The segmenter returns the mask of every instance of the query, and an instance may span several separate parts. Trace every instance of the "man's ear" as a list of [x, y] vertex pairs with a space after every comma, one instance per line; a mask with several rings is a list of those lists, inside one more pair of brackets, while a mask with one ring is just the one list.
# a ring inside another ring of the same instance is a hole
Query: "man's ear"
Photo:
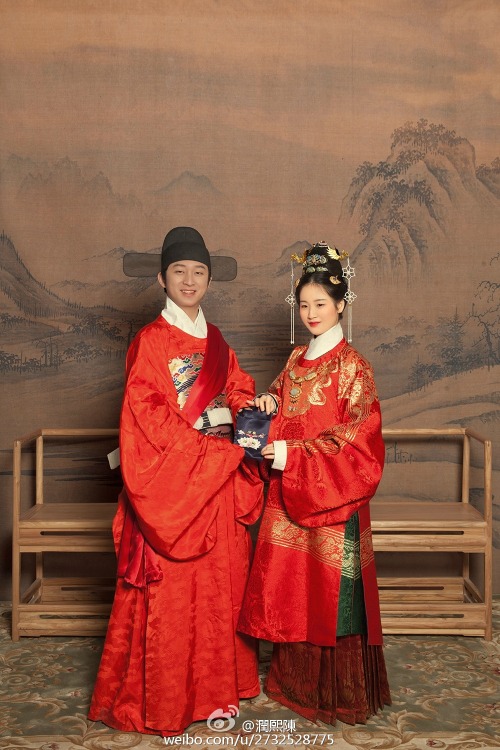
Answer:
[[166, 284], [162, 276], [162, 272], [158, 272], [157, 279], [160, 285], [166, 290]]

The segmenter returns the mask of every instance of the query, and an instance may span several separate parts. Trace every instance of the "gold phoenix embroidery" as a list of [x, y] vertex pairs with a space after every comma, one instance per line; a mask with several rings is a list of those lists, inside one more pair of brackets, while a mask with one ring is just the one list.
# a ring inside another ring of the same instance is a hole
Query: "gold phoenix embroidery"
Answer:
[[[344, 540], [344, 533], [332, 527], [307, 528], [298, 525], [289, 519], [285, 512], [278, 509], [268, 508], [264, 516], [259, 535], [260, 540], [286, 548], [299, 550], [308, 554], [323, 563], [342, 571], [342, 575], [355, 579], [360, 575], [359, 565], [355, 551], [355, 543]], [[373, 550], [370, 531], [365, 529], [360, 538], [360, 545], [361, 567], [368, 565], [373, 559]]]
[[333, 362], [327, 362], [320, 365], [318, 369], [308, 371], [305, 375], [297, 376], [294, 371], [293, 362], [287, 368], [288, 377], [291, 382], [290, 387], [288, 392], [289, 404], [283, 412], [284, 416], [290, 418], [304, 414], [308, 410], [310, 405], [319, 406], [325, 405], [327, 400], [323, 390], [331, 385], [332, 381], [330, 375], [338, 370], [338, 359]]

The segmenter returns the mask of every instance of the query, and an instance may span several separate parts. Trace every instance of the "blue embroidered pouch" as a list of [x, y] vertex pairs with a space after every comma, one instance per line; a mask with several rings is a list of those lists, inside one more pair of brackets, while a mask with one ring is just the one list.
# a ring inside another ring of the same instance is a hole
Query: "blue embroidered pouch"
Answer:
[[240, 411], [237, 417], [234, 439], [234, 443], [244, 448], [246, 454], [250, 457], [259, 460], [263, 460], [261, 453], [262, 448], [268, 443], [268, 438], [272, 415], [268, 415], [265, 411], [261, 411], [258, 407], [254, 406]]

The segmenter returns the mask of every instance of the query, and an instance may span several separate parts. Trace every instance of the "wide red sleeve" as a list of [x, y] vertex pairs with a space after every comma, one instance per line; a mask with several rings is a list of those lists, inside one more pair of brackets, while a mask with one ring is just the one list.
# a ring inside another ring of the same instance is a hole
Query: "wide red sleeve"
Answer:
[[[259, 462], [246, 457], [240, 465], [235, 476], [235, 516], [238, 521], [246, 525], [251, 525], [257, 521], [262, 511], [263, 505], [263, 482], [259, 472]], [[228, 377], [226, 387], [226, 395], [234, 418], [239, 410], [246, 407], [248, 400], [255, 399], [255, 384], [253, 378], [240, 367], [234, 351], [230, 348], [229, 355]]]
[[282, 480], [283, 501], [290, 516], [299, 525], [310, 527], [331, 525], [347, 521], [354, 512], [367, 503], [374, 494], [381, 478], [385, 451], [381, 433], [381, 415], [371, 368], [365, 360], [349, 357], [340, 367], [338, 390], [338, 407], [340, 418], [338, 423], [326, 426], [317, 437], [311, 439], [287, 441], [287, 461]]
[[[288, 359], [286, 364], [284, 368], [271, 384], [268, 389], [268, 392], [273, 395], [277, 402], [278, 407], [277, 412], [281, 410], [283, 401], [282, 396], [283, 382], [285, 373], [289, 367], [292, 360], [296, 358], [296, 350], [294, 350]], [[303, 347], [299, 350], [301, 351], [306, 347]]]
[[[279, 414], [282, 409], [283, 401], [283, 385], [285, 374], [291, 367], [293, 362], [298, 358], [300, 354], [304, 352], [306, 347], [303, 346], [296, 349], [291, 353], [284, 368], [276, 377], [269, 387], [268, 392], [273, 396], [277, 403], [277, 408], [276, 413]], [[271, 475], [271, 471], [272, 461], [265, 460], [260, 463], [259, 468], [260, 475], [265, 482], [269, 482]], [[276, 421], [272, 420], [269, 436], [269, 443], [275, 439], [276, 427], [275, 429]]]
[[177, 395], [168, 369], [166, 353], [159, 345], [161, 341], [153, 335], [149, 337], [138, 334], [130, 349], [127, 360], [127, 378], [120, 422], [120, 453], [123, 478], [127, 493], [142, 532], [151, 546], [159, 553], [177, 559], [185, 559], [199, 556], [215, 545], [215, 520], [219, 507], [218, 492], [231, 475], [235, 473], [244, 455], [244, 450], [228, 441], [200, 434], [186, 422], [177, 406]]
[[255, 398], [255, 383], [253, 378], [245, 371], [240, 367], [235, 352], [229, 347], [229, 355], [228, 374], [226, 386], [226, 394], [230, 408], [234, 417], [241, 408], [248, 406], [247, 401]]

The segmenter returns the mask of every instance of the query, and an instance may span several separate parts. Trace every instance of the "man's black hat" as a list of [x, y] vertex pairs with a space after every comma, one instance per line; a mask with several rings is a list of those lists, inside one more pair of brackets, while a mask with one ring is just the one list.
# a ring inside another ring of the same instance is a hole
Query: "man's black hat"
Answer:
[[185, 260], [197, 261], [207, 266], [209, 271], [209, 276], [211, 276], [211, 262], [210, 255], [201, 234], [193, 228], [189, 227], [176, 227], [169, 231], [164, 240], [161, 255], [161, 273], [164, 274], [169, 265], [173, 263]]

